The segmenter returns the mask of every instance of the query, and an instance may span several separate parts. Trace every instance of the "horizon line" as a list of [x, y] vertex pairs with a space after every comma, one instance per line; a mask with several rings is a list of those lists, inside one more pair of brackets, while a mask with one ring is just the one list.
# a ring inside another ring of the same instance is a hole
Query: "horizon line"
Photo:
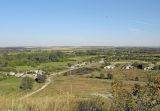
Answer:
[[134, 46], [130, 45], [132, 46], [126, 46], [128, 45], [124, 46], [126, 45], [122, 46], [116, 46], [112, 45], [114, 46], [110, 46], [104, 45], [105, 46], [97, 45], [89, 45], [91, 46], [87, 45], [89, 46], [83, 45], [76, 45], [78, 46], [74, 45], [63, 45], [65, 46], [61, 45], [49, 46], [31, 46], [27, 45], [29, 46], [0, 46], [0, 48], [45, 48], [58, 47], [132, 47], [130, 48], [135, 47], [139, 48], [137, 47], [142, 48], [144, 47], [145, 49], [145, 47], [150, 48], [160, 48], [160, 46]]

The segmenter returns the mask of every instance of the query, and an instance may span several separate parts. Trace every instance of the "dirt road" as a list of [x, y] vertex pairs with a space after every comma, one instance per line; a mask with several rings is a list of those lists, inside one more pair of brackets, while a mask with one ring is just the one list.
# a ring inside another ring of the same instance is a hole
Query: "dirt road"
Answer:
[[25, 95], [18, 100], [22, 100], [31, 96], [39, 92], [44, 89], [52, 82], [51, 78], [57, 75], [60, 75], [66, 72], [71, 71], [79, 68], [76, 68], [72, 69], [68, 69], [60, 72], [54, 73], [48, 76], [46, 83], [40, 88], [26, 95]]

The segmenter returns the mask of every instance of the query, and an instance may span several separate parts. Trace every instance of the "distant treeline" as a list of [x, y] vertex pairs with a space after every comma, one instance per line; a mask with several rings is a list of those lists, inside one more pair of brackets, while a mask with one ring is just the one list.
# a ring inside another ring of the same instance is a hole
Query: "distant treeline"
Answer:
[[26, 53], [26, 52], [15, 54], [4, 54], [1, 56], [0, 57], [0, 67], [7, 67], [22, 66], [28, 65], [29, 66], [33, 66], [33, 67], [37, 65], [38, 64], [46, 62], [52, 62], [50, 61], [54, 62], [63, 61], [63, 58], [68, 55], [65, 54], [65, 53], [58, 51], [41, 51], [39, 52], [34, 52]]
[[98, 55], [103, 56], [106, 60], [110, 61], [127, 60], [140, 60], [149, 62], [160, 61], [160, 48], [110, 48], [106, 49], [100, 49], [88, 50], [76, 51], [76, 55]]
[[25, 49], [27, 50], [21, 49], [1, 49], [0, 52], [0, 71], [9, 71], [15, 69], [16, 66], [29, 66], [34, 67], [42, 63], [51, 62], [56, 62], [65, 61], [70, 57], [82, 56], [93, 55], [94, 57], [89, 59], [88, 61], [98, 61], [102, 58], [103, 58], [108, 62], [124, 60], [140, 60], [150, 62], [156, 62], [160, 61], [160, 48], [103, 48], [87, 49], [83, 48], [85, 49], [75, 50], [77, 49], [65, 51], [61, 50], [62, 51], [49, 50], [31, 49]]

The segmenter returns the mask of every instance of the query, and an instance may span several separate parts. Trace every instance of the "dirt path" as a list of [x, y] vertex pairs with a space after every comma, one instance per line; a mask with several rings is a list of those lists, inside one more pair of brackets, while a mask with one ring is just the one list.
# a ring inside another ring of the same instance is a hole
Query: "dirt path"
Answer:
[[44, 89], [52, 82], [51, 78], [57, 75], [60, 75], [66, 72], [71, 71], [79, 68], [75, 68], [73, 69], [69, 69], [56, 73], [51, 74], [47, 79], [46, 83], [40, 88], [24, 96], [19, 99], [20, 100], [22, 100], [31, 96], [39, 92]]
[[22, 100], [31, 96], [39, 92], [47, 87], [51, 82], [51, 77], [49, 77], [48, 79], [47, 77], [47, 81], [41, 88], [34, 91], [20, 98], [20, 100]]

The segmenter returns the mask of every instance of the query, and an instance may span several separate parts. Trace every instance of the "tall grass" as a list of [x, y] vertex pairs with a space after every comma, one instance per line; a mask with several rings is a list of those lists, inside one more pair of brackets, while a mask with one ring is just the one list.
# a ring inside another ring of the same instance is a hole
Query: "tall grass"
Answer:
[[88, 99], [90, 98], [85, 98], [71, 97], [71, 95], [67, 94], [65, 96], [51, 97], [44, 97], [28, 98], [24, 100], [19, 100], [15, 98], [8, 98], [0, 97], [0, 111], [109, 111], [109, 106], [108, 102], [107, 102], [101, 98], [93, 98], [95, 97]]
[[[97, 97], [82, 98], [80, 97], [74, 97], [68, 94], [66, 95], [62, 95], [55, 97], [44, 97], [28, 98], [23, 100], [19, 100], [15, 98], [12, 98], [0, 97], [0, 111], [116, 111], [118, 110], [114, 110], [112, 106], [111, 101], [108, 100], [103, 98]], [[159, 111], [160, 107], [157, 107], [157, 110], [155, 109], [152, 111]]]

